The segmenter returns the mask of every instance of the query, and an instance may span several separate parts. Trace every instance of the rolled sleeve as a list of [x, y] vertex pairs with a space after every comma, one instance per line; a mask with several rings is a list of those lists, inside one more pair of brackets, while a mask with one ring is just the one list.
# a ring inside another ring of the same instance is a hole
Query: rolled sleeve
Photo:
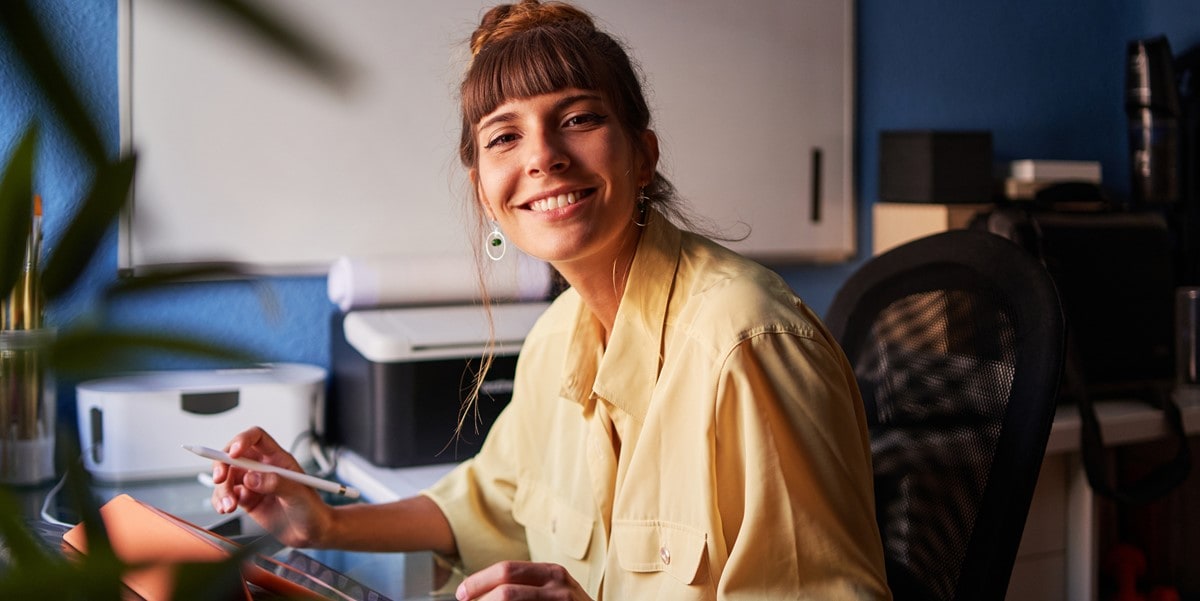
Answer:
[[[821, 338], [789, 333], [764, 333], [749, 338], [731, 352], [723, 368], [717, 395], [717, 482], [721, 482], [718, 503], [729, 546], [728, 561], [718, 583], [719, 599], [757, 598], [846, 600], [889, 599], [881, 567], [881, 548], [873, 518], [869, 445], [865, 442], [861, 407], [840, 353]], [[795, 582], [780, 575], [794, 575]]]

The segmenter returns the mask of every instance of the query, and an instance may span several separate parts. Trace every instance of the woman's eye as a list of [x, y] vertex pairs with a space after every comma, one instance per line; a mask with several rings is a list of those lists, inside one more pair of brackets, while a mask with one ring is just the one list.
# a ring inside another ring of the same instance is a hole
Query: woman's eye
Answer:
[[583, 113], [569, 117], [564, 124], [565, 127], [575, 127], [599, 124], [603, 123], [608, 117], [592, 113]]
[[483, 147], [487, 150], [499, 145], [504, 145], [515, 141], [517, 135], [509, 133], [506, 133], [495, 136]]

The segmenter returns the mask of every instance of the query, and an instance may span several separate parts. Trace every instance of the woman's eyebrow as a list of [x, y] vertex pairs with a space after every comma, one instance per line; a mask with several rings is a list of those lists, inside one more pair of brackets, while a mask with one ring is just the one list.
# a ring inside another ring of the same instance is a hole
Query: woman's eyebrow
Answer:
[[565, 97], [557, 102], [555, 105], [555, 110], [560, 110], [574, 103], [584, 101], [601, 101], [602, 99], [599, 94], [589, 92], [585, 92]]
[[517, 118], [517, 114], [514, 112], [508, 112], [497, 115], [495, 115], [481, 122], [476, 131], [481, 131], [492, 124], [511, 122]]
[[[554, 110], [561, 110], [575, 103], [583, 101], [602, 101], [602, 97], [599, 94], [588, 92], [575, 94], [562, 98], [554, 104]], [[489, 117], [479, 124], [477, 131], [481, 131], [490, 126], [499, 123], [506, 123], [516, 120], [518, 116], [516, 112], [509, 111]]]

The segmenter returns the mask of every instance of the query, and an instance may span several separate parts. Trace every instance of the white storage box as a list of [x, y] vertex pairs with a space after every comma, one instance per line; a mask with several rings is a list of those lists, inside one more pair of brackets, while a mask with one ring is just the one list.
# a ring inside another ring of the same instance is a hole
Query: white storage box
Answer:
[[326, 370], [316, 366], [297, 364], [274, 364], [260, 368], [244, 369], [150, 372], [83, 382], [77, 386], [78, 423], [85, 466], [100, 481], [124, 481], [188, 476], [211, 470], [206, 461], [181, 448], [184, 443], [221, 448], [236, 434], [255, 425], [266, 429], [285, 449], [311, 430], [314, 416], [324, 402]]

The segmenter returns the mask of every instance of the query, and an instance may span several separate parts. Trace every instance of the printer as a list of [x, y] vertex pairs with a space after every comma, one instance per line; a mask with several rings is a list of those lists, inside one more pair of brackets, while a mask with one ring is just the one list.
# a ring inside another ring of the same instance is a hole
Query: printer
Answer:
[[[511, 398], [516, 358], [529, 330], [548, 306], [548, 302], [525, 302], [493, 305], [489, 310], [479, 305], [361, 309], [333, 315], [331, 327], [331, 375], [323, 421], [317, 425], [325, 443], [351, 450], [377, 467], [394, 468], [457, 462], [475, 455], [495, 418]], [[490, 346], [494, 358], [481, 389], [476, 411], [462, 415], [463, 400], [473, 387], [476, 373]]]

